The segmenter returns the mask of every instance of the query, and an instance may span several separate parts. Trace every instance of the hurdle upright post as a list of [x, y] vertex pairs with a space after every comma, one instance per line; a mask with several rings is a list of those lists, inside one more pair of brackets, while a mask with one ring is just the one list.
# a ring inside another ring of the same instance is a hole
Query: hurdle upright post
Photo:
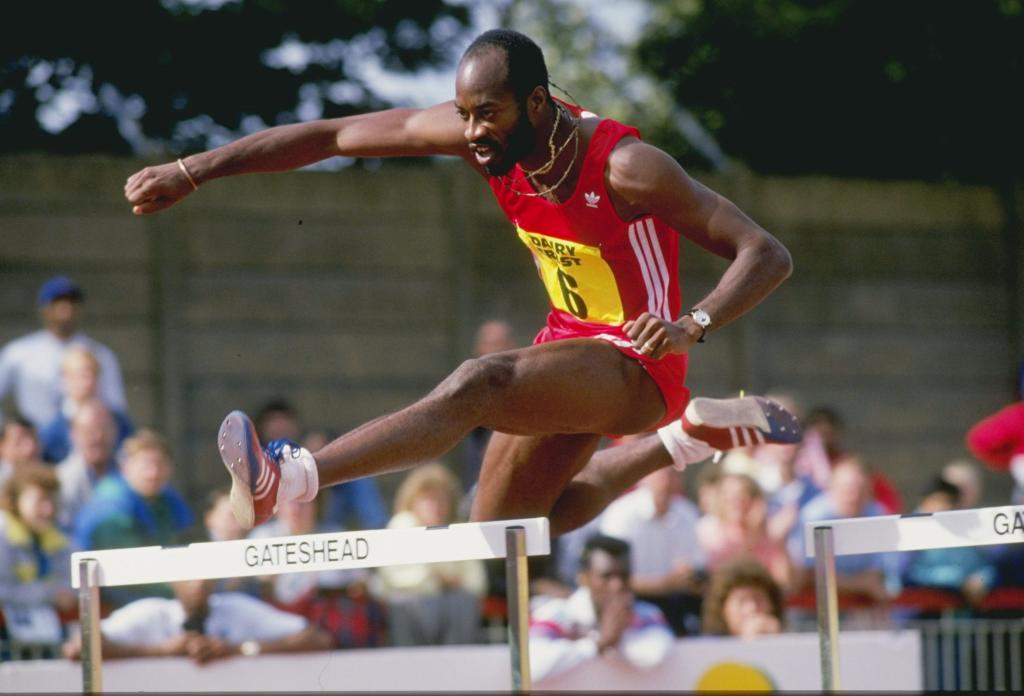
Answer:
[[525, 529], [521, 526], [511, 526], [505, 529], [506, 551], [506, 585], [508, 616], [508, 635], [510, 648], [512, 691], [525, 692], [531, 689], [528, 640], [529, 634], [529, 592]]
[[820, 656], [823, 691], [835, 692], [840, 690], [838, 644], [839, 622], [836, 572], [832, 528], [828, 526], [814, 527], [816, 604], [818, 628], [820, 641]]
[[94, 559], [85, 558], [79, 561], [77, 568], [79, 583], [78, 597], [79, 601], [79, 621], [81, 629], [81, 657], [83, 681], [83, 692], [87, 694], [102, 693], [102, 654], [100, 624], [100, 591], [98, 575], [99, 563]]

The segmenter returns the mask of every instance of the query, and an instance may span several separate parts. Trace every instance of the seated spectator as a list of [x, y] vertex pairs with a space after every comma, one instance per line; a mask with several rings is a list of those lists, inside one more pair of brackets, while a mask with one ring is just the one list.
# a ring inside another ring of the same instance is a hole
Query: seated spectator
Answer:
[[711, 576], [704, 602], [702, 629], [705, 634], [733, 636], [748, 639], [762, 635], [777, 634], [783, 630], [785, 609], [782, 590], [765, 567], [757, 560], [748, 556], [740, 556], [719, 567]]
[[60, 526], [66, 531], [71, 531], [78, 513], [91, 499], [95, 488], [99, 481], [109, 474], [117, 472], [115, 457], [116, 424], [107, 407], [96, 398], [80, 405], [72, 420], [71, 437], [72, 447], [71, 452], [56, 468], [61, 487], [61, 507]]
[[726, 472], [719, 482], [712, 512], [703, 516], [697, 524], [697, 538], [707, 558], [708, 571], [712, 573], [731, 559], [743, 554], [752, 555], [767, 567], [775, 579], [784, 589], [791, 586], [794, 574], [791, 561], [785, 547], [785, 535], [789, 533], [795, 518], [790, 520], [788, 524], [774, 525], [769, 529], [767, 514], [767, 504], [763, 492], [755, 480], [750, 475]]
[[[278, 574], [263, 579], [267, 589], [263, 596], [278, 607], [301, 615], [311, 620], [330, 635], [335, 648], [365, 648], [383, 646], [387, 640], [386, 610], [382, 602], [369, 594], [368, 583], [373, 573], [370, 569], [361, 568]], [[292, 501], [282, 505], [274, 518], [250, 532], [250, 538], [262, 538], [319, 533], [335, 530], [334, 526], [317, 523], [319, 498], [305, 502]]]
[[[871, 498], [870, 476], [866, 466], [858, 457], [851, 456], [839, 461], [834, 467], [826, 490], [806, 505], [801, 512], [791, 547], [794, 563], [803, 570], [800, 586], [809, 587], [813, 579], [814, 558], [806, 558], [804, 546], [804, 530], [806, 524], [825, 520], [882, 515], [887, 513]], [[855, 554], [835, 557], [838, 592], [870, 603], [883, 603], [888, 600], [887, 573], [890, 569], [890, 559], [884, 554]]]
[[566, 671], [613, 651], [638, 668], [651, 668], [661, 663], [667, 656], [674, 642], [673, 632], [659, 609], [653, 605], [636, 599], [630, 589], [630, 547], [626, 542], [612, 537], [596, 535], [587, 540], [579, 564], [578, 589], [566, 599], [550, 599], [531, 611], [529, 644], [531, 675], [537, 681]]
[[[390, 566], [380, 568], [374, 578], [374, 593], [388, 604], [390, 642], [397, 646], [482, 643], [481, 618], [481, 602], [487, 588], [483, 563], [478, 560], [452, 562]], [[456, 521], [454, 516], [461, 494], [457, 478], [441, 463], [426, 463], [418, 466], [404, 479], [396, 494], [394, 515], [387, 525], [388, 529], [396, 529], [450, 524]]]
[[601, 533], [627, 541], [631, 550], [631, 588], [637, 597], [660, 608], [677, 636], [696, 633], [699, 629], [700, 596], [706, 557], [697, 539], [696, 528], [700, 515], [695, 505], [683, 496], [680, 476], [672, 467], [665, 467], [646, 476], [635, 489], [612, 502], [602, 516]]
[[4, 421], [0, 435], [0, 485], [2, 485], [12, 476], [15, 471], [28, 464], [39, 461], [40, 453], [40, 446], [35, 427], [29, 421], [19, 414], [15, 414]]
[[9, 637], [27, 643], [59, 643], [63, 640], [61, 615], [70, 619], [77, 608], [77, 596], [70, 588], [70, 556], [72, 549], [68, 539], [58, 530], [55, 523], [58, 501], [58, 481], [52, 469], [40, 463], [29, 463], [18, 469], [0, 490], [0, 604]]
[[[150, 430], [142, 430], [123, 444], [120, 472], [106, 476], [98, 483], [93, 497], [76, 518], [74, 532], [75, 543], [82, 549], [105, 549], [159, 545], [171, 545], [183, 542], [192, 530], [194, 517], [186, 501], [169, 483], [174, 470], [170, 449], [163, 437]], [[154, 594], [171, 597], [170, 587], [162, 584], [102, 588], [104, 600], [119, 608], [133, 599]]]
[[[175, 583], [176, 598], [151, 597], [139, 599], [113, 612], [100, 622], [101, 650], [104, 658], [186, 656], [200, 664], [232, 656], [251, 657], [262, 654], [327, 650], [330, 638], [302, 617], [279, 610], [260, 600], [242, 593], [226, 592], [211, 593], [212, 581], [196, 580]], [[64, 644], [63, 653], [69, 659], [81, 659], [81, 634], [75, 634]]]
[[[90, 400], [99, 398], [100, 364], [98, 360], [88, 347], [81, 345], [73, 345], [65, 350], [61, 363], [61, 373], [63, 397], [57, 416], [40, 430], [39, 434], [42, 450], [42, 456], [45, 461], [55, 463], [64, 460], [71, 451], [71, 419], [81, 406]], [[134, 432], [134, 426], [122, 411], [109, 408], [116, 425], [115, 451], [124, 440]]]
[[941, 474], [942, 478], [956, 486], [959, 492], [959, 501], [957, 505], [958, 509], [974, 509], [980, 507], [983, 494], [983, 480], [978, 466], [973, 462], [967, 459], [957, 459], [946, 464], [943, 468]]
[[[991, 589], [995, 580], [996, 570], [983, 548], [968, 546], [963, 547], [927, 549], [902, 554], [901, 580], [904, 587], [927, 588], [960, 594], [972, 606], [978, 605]], [[961, 492], [957, 487], [940, 476], [930, 481], [915, 512], [924, 513], [942, 512], [957, 509]]]

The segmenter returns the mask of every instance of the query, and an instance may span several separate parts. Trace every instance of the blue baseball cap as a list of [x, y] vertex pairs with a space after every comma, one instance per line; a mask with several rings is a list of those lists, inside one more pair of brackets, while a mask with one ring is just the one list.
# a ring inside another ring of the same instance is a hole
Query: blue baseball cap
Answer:
[[80, 302], [84, 299], [84, 295], [79, 285], [69, 278], [64, 276], [58, 276], [50, 279], [43, 283], [38, 292], [37, 299], [39, 306], [45, 306], [58, 299], [65, 298]]

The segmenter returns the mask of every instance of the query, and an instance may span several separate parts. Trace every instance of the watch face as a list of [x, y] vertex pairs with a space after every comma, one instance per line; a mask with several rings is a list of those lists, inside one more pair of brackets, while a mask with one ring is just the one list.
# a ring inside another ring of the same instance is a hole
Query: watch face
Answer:
[[691, 312], [691, 315], [696, 323], [703, 328], [705, 328], [710, 325], [711, 321], [710, 316], [704, 310], [696, 309]]

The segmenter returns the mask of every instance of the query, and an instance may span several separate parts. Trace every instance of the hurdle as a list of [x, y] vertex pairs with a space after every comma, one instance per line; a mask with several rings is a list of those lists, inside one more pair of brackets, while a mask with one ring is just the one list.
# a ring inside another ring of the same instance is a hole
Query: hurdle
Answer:
[[804, 529], [806, 556], [815, 558], [815, 585], [823, 691], [840, 691], [838, 640], [839, 633], [835, 557], [843, 555], [897, 552], [969, 546], [999, 545], [1024, 542], [1024, 506], [1001, 506], [997, 507], [929, 513], [918, 513], [832, 520], [806, 523]]
[[547, 518], [527, 518], [478, 523], [460, 523], [442, 526], [327, 533], [214, 542], [203, 542], [177, 547], [145, 547], [75, 552], [71, 556], [72, 586], [78, 590], [82, 644], [83, 693], [102, 693], [102, 662], [99, 597], [101, 587], [151, 583], [273, 575], [294, 572], [383, 567], [397, 565], [505, 558], [512, 690], [520, 693], [531, 689], [528, 642], [529, 599], [527, 557], [550, 554], [549, 524]]

